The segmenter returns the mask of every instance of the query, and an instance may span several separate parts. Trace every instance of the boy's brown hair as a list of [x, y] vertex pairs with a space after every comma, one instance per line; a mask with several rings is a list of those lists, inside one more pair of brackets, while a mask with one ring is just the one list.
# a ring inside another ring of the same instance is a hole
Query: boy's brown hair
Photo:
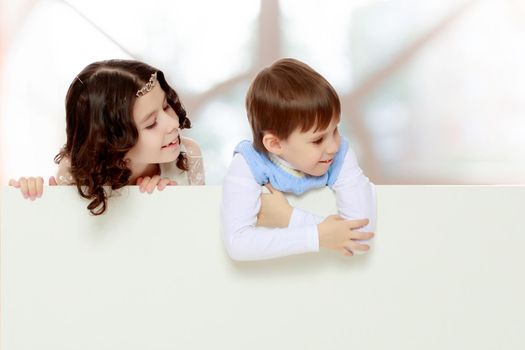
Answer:
[[246, 106], [248, 118], [252, 129], [254, 146], [259, 152], [268, 153], [262, 142], [265, 133], [271, 133], [285, 141], [297, 128], [303, 133], [315, 127], [315, 131], [327, 128], [334, 116], [339, 118], [340, 112], [340, 100], [335, 90], [328, 81], [306, 64], [294, 59], [287, 58], [281, 59], [259, 72], [249, 87], [246, 98]]

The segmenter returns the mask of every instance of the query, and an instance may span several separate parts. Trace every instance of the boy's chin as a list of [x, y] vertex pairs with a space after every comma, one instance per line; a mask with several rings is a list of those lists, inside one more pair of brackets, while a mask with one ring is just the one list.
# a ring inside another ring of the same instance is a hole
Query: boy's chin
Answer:
[[315, 170], [306, 171], [302, 171], [308, 175], [312, 176], [316, 176], [317, 177], [325, 175], [328, 171], [328, 169], [319, 170], [313, 169]]

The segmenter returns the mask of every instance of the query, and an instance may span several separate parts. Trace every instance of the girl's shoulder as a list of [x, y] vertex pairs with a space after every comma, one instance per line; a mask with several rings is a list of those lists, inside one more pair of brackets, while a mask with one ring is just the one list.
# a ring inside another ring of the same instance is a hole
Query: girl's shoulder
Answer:
[[196, 141], [190, 138], [186, 137], [181, 137], [181, 141], [183, 146], [184, 146], [186, 153], [187, 157], [202, 157], [202, 153], [200, 148]]

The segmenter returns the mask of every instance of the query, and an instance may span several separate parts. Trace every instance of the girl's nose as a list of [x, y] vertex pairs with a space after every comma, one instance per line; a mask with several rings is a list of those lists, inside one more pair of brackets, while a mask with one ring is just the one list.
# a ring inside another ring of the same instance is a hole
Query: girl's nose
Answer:
[[167, 119], [167, 133], [171, 133], [176, 130], [179, 129], [179, 125], [178, 116], [173, 117], [166, 113], [165, 112], [165, 116]]

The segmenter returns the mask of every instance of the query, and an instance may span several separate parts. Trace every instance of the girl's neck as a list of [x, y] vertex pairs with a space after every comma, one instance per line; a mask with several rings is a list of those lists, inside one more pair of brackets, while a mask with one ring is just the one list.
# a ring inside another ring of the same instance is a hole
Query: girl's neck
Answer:
[[138, 178], [140, 177], [144, 177], [148, 176], [151, 177], [155, 175], [159, 175], [160, 173], [160, 168], [158, 164], [131, 164], [129, 168], [132, 172], [132, 173], [129, 179], [129, 184], [131, 185], [135, 185]]

